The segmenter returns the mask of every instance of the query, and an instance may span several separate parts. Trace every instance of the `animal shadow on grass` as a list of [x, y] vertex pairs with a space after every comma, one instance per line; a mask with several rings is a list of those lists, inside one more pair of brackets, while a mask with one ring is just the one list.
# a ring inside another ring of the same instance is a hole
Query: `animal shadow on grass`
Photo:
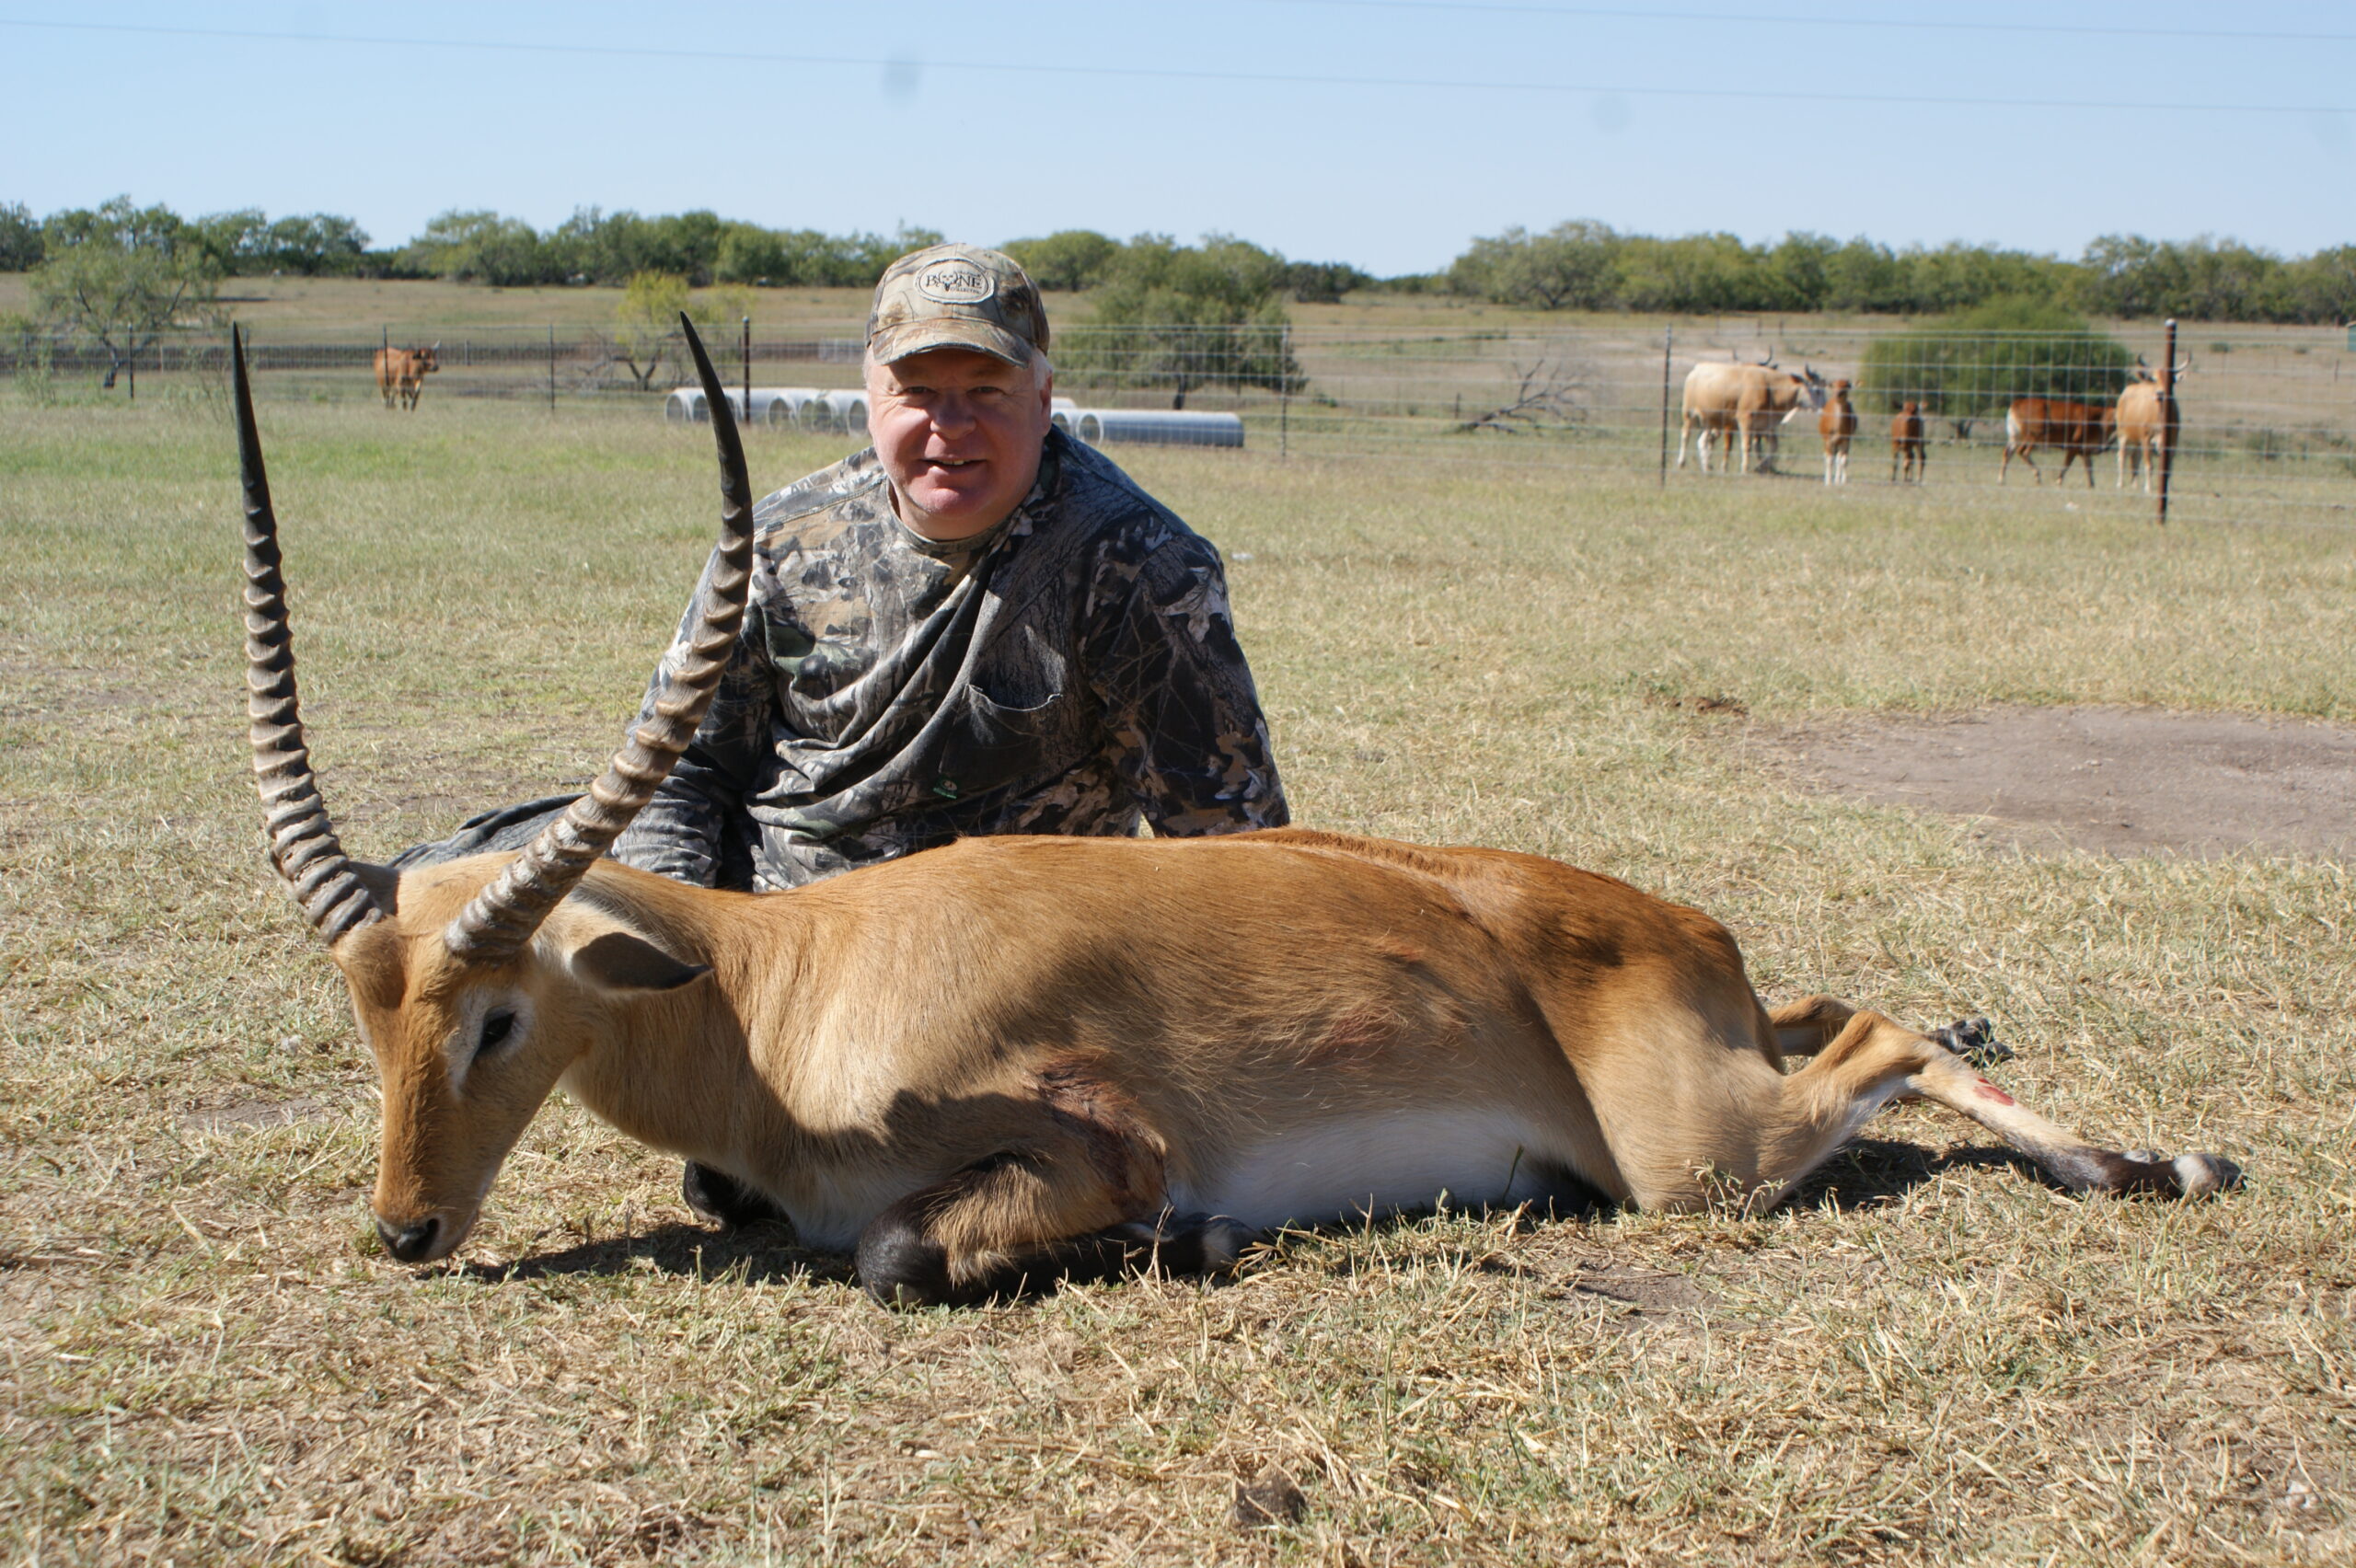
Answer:
[[1982, 1147], [1958, 1147], [1938, 1152], [1913, 1143], [1860, 1137], [1841, 1149], [1796, 1187], [1784, 1205], [1826, 1211], [1881, 1207], [1896, 1203], [1912, 1190], [1950, 1170], [2014, 1170], [2059, 1191], [2062, 1186], [2027, 1157], [2009, 1149]]
[[[710, 1279], [734, 1274], [751, 1285], [800, 1282], [857, 1286], [850, 1257], [799, 1247], [789, 1224], [761, 1221], [724, 1230], [692, 1223], [668, 1222], [637, 1233], [605, 1238], [500, 1264], [468, 1263], [464, 1272], [489, 1284], [581, 1274], [618, 1274], [639, 1271]], [[1818, 1169], [1793, 1193], [1786, 1205], [1827, 1211], [1885, 1206], [1948, 1170], [2013, 1169], [2050, 1182], [2035, 1163], [2009, 1150], [1968, 1146], [1938, 1152], [1912, 1143], [1860, 1138]], [[1526, 1234], [1553, 1223], [1610, 1219], [1623, 1211], [1598, 1190], [1565, 1180], [1561, 1191], [1538, 1203], [1455, 1211], [1493, 1217], [1513, 1215], [1518, 1231]], [[1427, 1220], [1436, 1210], [1428, 1206], [1345, 1217], [1323, 1224], [1289, 1226], [1264, 1239], [1275, 1244], [1285, 1235], [1336, 1238], [1392, 1232]], [[986, 1299], [1000, 1303], [1047, 1298], [1066, 1284], [1103, 1279], [1103, 1271], [1082, 1270], [1068, 1274], [1037, 1271]], [[1376, 1263], [1345, 1247], [1319, 1261], [1326, 1273], [1344, 1275]], [[1200, 1276], [1213, 1286], [1251, 1274], [1262, 1248], [1253, 1247], [1231, 1272]], [[1484, 1262], [1484, 1272], [1515, 1272], [1510, 1264]], [[1151, 1272], [1142, 1268], [1129, 1271], [1129, 1278]]]
[[643, 1271], [711, 1280], [734, 1273], [747, 1284], [820, 1283], [852, 1284], [854, 1277], [849, 1257], [798, 1247], [790, 1226], [767, 1221], [722, 1230], [691, 1223], [669, 1222], [641, 1232], [590, 1240], [555, 1252], [532, 1254], [505, 1264], [467, 1264], [465, 1273], [491, 1283], [583, 1274], [618, 1274]]

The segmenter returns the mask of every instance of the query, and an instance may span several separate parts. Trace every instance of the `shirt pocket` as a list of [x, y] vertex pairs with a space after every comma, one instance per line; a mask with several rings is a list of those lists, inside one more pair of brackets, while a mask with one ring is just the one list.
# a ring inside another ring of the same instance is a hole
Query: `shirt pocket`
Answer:
[[931, 792], [944, 801], [967, 801], [1005, 787], [1033, 779], [1050, 765], [1068, 709], [1067, 695], [1054, 692], [1032, 707], [1003, 705], [970, 685], [960, 692], [955, 719], [947, 730]]

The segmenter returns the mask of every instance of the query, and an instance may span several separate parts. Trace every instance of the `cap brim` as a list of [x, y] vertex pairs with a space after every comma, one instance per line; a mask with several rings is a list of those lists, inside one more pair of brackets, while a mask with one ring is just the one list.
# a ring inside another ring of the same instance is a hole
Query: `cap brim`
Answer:
[[986, 321], [934, 317], [884, 328], [869, 339], [868, 352], [876, 363], [888, 364], [917, 354], [944, 349], [958, 349], [985, 353], [1018, 367], [1029, 365], [1034, 352], [1030, 344], [1012, 332]]

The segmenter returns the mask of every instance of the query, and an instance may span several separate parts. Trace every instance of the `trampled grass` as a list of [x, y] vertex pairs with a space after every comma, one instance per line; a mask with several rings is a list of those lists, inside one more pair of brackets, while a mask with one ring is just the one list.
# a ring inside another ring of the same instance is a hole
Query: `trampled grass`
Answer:
[[[1555, 1222], [1453, 1214], [1285, 1239], [1230, 1283], [1130, 1281], [983, 1311], [888, 1315], [783, 1233], [711, 1233], [676, 1202], [677, 1169], [556, 1101], [514, 1156], [460, 1267], [410, 1272], [367, 1239], [375, 1108], [340, 985], [261, 861], [240, 717], [232, 447], [215, 408], [0, 409], [0, 1544], [22, 1562], [865, 1561], [2344, 1562], [2356, 1549], [2356, 1191], [2349, 869], [2328, 860], [2038, 858], [1991, 847], [1954, 822], [1796, 792], [1748, 738], [1822, 715], [2081, 700], [2350, 717], [2356, 570], [2339, 529], [2149, 526], [2141, 512], [2063, 513], [2050, 493], [1969, 499], [1773, 482], [1653, 489], [1517, 467], [1138, 451], [1122, 459], [1222, 547], [1300, 820], [1321, 825], [1555, 853], [1710, 909], [1734, 927], [1771, 997], [1823, 988], [1926, 1022], [1985, 1010], [2022, 1054], [2002, 1075], [2023, 1099], [2105, 1139], [2234, 1156], [2249, 1187], [2199, 1207], [2062, 1197], [1951, 1117], [1900, 1110], [1778, 1214]], [[716, 511], [707, 437], [645, 415], [428, 403], [412, 420], [347, 408], [265, 406], [313, 742], [348, 843], [380, 856], [490, 805], [579, 780], [602, 762], [694, 575]], [[773, 487], [833, 454], [763, 436], [755, 481]], [[1241, 1482], [1284, 1520], [1236, 1523]]]

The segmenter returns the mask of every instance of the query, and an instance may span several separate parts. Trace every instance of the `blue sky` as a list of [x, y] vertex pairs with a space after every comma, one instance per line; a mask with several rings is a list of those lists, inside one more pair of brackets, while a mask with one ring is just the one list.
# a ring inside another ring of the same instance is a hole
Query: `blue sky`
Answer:
[[2073, 254], [2106, 231], [2179, 237], [2212, 231], [2293, 253], [2356, 240], [2356, 6], [2322, 4], [1860, 4], [1840, 0], [1578, 6], [1565, 0], [1193, 0], [1184, 6], [722, 3], [674, 10], [640, 4], [166, 4], [0, 0], [0, 196], [42, 213], [124, 192], [192, 214], [235, 207], [352, 214], [382, 244], [406, 239], [440, 210], [487, 206], [548, 227], [582, 204], [663, 213], [701, 206], [769, 225], [885, 231], [910, 222], [986, 243], [1061, 228], [1239, 234], [1302, 259], [1351, 260], [1382, 274], [1441, 267], [1474, 236], [1585, 216], [1653, 234], [1723, 228], [1759, 240], [1796, 227], [1901, 243], [1967, 239]]

